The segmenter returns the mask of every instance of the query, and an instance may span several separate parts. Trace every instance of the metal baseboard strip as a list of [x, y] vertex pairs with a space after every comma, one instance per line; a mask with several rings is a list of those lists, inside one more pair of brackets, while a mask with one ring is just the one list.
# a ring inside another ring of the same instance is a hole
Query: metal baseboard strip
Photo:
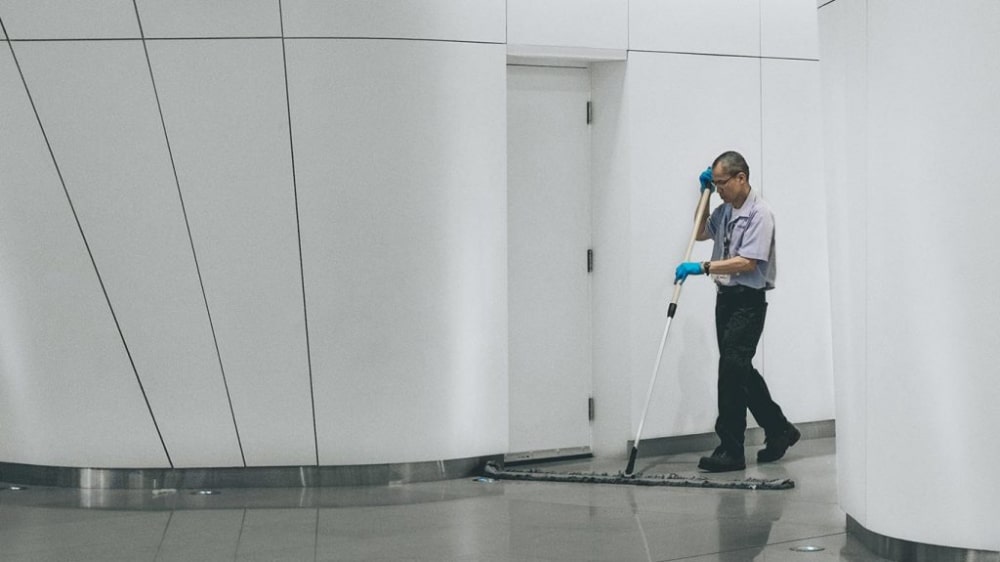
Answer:
[[940, 546], [904, 540], [886, 536], [872, 531], [866, 528], [849, 515], [847, 515], [847, 533], [860, 541], [865, 547], [878, 556], [891, 560], [902, 562], [1000, 562], [1000, 551], [989, 551]]
[[299, 488], [357, 486], [381, 486], [445, 480], [468, 477], [481, 474], [487, 462], [503, 460], [503, 454], [449, 460], [387, 464], [330, 466], [240, 467], [161, 469], [150, 468], [136, 469], [59, 467], [11, 463], [0, 463], [0, 482], [25, 486], [38, 486], [89, 489], [153, 490], [160, 489], [272, 488]]
[[[641, 440], [639, 456], [644, 457], [677, 454], [713, 450], [718, 444], [718, 437], [713, 433], [706, 433], [646, 439]], [[835, 420], [822, 420], [818, 421], [794, 423], [801, 433], [803, 439], [831, 438], [836, 436]], [[762, 428], [756, 427], [747, 429], [745, 445], [750, 446], [758, 446], [763, 445], [765, 436]], [[626, 455], [631, 451], [633, 440], [628, 440], [626, 447]]]
[[587, 446], [577, 447], [537, 450], [506, 454], [504, 457], [504, 465], [508, 466], [554, 460], [565, 460], [585, 458], [589, 458], [593, 456], [591, 447]]

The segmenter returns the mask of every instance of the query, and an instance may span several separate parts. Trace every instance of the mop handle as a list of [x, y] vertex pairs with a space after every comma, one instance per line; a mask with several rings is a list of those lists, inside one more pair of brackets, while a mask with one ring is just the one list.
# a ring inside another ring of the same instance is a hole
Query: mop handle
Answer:
[[[634, 466], [640, 440], [659, 369], [666, 340], [670, 325], [676, 311], [677, 303], [679, 299], [683, 282], [675, 282], [675, 287], [673, 297], [669, 305], [666, 323], [659, 347], [648, 389], [645, 403], [625, 474], [631, 475]], [[702, 228], [702, 217], [710, 199], [711, 191], [706, 189], [702, 191], [697, 210], [692, 232], [683, 261], [689, 261], [695, 243]]]
[[[703, 226], [701, 220], [710, 198], [711, 190], [706, 189], [702, 192], [696, 212], [696, 217], [691, 235], [683, 261], [689, 261], [698, 235], [701, 231]], [[673, 296], [671, 302], [671, 308], [675, 309], [680, 297], [681, 289], [684, 282], [675, 282], [675, 286]], [[671, 312], [669, 316], [674, 316]]]

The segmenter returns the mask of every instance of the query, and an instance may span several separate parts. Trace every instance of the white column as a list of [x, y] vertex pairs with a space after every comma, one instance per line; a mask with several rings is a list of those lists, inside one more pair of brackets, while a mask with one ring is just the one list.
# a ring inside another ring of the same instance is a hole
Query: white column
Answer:
[[986, 0], [947, 4], [927, 0], [871, 2], [840, 0], [819, 10], [825, 89], [828, 159], [827, 183], [830, 202], [831, 284], [834, 305], [850, 309], [835, 311], [833, 328], [838, 382], [838, 454], [847, 455], [839, 465], [841, 502], [847, 513], [870, 531], [896, 539], [965, 549], [1000, 550], [995, 515], [1000, 496], [995, 476], [1000, 454], [995, 428], [1000, 425], [996, 343], [1000, 338], [1000, 297], [993, 286], [1000, 264], [995, 259], [995, 209], [1000, 203], [1000, 192], [994, 186], [995, 147], [1000, 143], [1000, 115], [995, 106], [1000, 93], [1000, 63], [993, 55], [1000, 47], [1000, 5]]
[[0, 420], [0, 462], [112, 468], [257, 466], [410, 463], [503, 454], [508, 449], [505, 3], [460, 1], [335, 3], [295, 0], [245, 3], [235, 13], [230, 5], [195, 6], [182, 15], [146, 1], [100, 0], [83, 8], [64, 1], [35, 5], [2, 3], [0, 19], [15, 43], [0, 54]]

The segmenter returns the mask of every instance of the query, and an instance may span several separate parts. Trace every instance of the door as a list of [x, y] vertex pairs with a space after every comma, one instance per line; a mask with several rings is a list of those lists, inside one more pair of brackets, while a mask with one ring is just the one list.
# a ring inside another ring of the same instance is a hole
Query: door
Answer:
[[587, 260], [591, 241], [590, 165], [590, 134], [587, 115], [590, 95], [590, 69], [580, 68], [508, 66], [508, 241], [510, 415], [510, 461], [578, 454], [590, 451], [591, 431], [588, 409], [592, 380], [591, 322], [591, 286]]

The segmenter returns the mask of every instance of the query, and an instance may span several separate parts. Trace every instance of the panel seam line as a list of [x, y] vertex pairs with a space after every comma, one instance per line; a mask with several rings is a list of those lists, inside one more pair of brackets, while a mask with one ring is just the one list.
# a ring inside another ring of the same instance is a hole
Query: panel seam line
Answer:
[[157, 37], [72, 37], [60, 38], [56, 37], [40, 38], [7, 38], [12, 42], [81, 42], [124, 41], [185, 41], [208, 40], [287, 40], [332, 40], [369, 41], [398, 41], [447, 43], [477, 45], [486, 45], [507, 46], [505, 42], [413, 37], [340, 36], [286, 36], [282, 34], [277, 36], [213, 36]]
[[629, 49], [629, 52], [633, 52], [657, 54], [666, 54], [696, 56], [720, 57], [735, 58], [757, 59], [794, 61], [809, 62], [820, 62], [820, 58], [771, 56], [735, 54], [729, 53], [709, 53], [695, 52], [675, 51], [661, 50], [639, 49]]
[[70, 209], [98, 281], [135, 378], [167, 460], [171, 468], [175, 468], [173, 463], [155, 415], [125, 337], [102, 276], [99, 269], [70, 194], [53, 149], [42, 122], [36, 105], [6, 29], [0, 17], [0, 28], [7, 38], [7, 42], [12, 58], [17, 69], [40, 130]]
[[[197, 255], [189, 220], [181, 189], [160, 99], [158, 93], [147, 45], [143, 37], [142, 43], [156, 103], [174, 179], [196, 271], [201, 291], [214, 346], [231, 416], [243, 466], [247, 465], [228, 383], [223, 363], [212, 316]], [[135, 0], [133, 0], [140, 36], [144, 35], [139, 11]]]
[[286, 105], [289, 133], [289, 144], [292, 178], [293, 193], [295, 206], [300, 279], [301, 283], [304, 327], [312, 416], [316, 465], [320, 465], [318, 450], [318, 429], [316, 417], [315, 394], [313, 371], [311, 357], [311, 345], [308, 318], [308, 312], [304, 272], [304, 262], [302, 245], [301, 224], [297, 186], [297, 178], [295, 162], [289, 86], [288, 79], [288, 72], [283, 23], [283, 7], [282, 0], [279, 0], [278, 4], [282, 38], [281, 38]]

